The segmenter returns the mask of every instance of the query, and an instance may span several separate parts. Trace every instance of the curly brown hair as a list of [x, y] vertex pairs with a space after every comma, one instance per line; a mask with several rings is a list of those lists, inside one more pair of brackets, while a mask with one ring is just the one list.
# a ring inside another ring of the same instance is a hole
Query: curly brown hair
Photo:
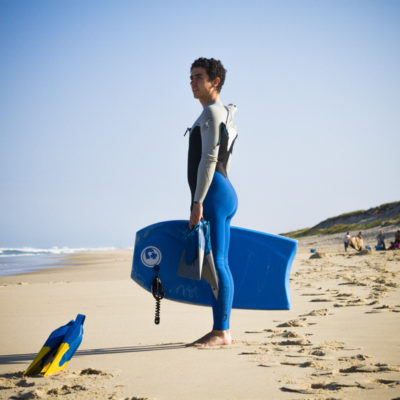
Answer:
[[220, 82], [216, 88], [218, 92], [220, 92], [225, 81], [226, 71], [222, 64], [220, 60], [217, 60], [213, 58], [208, 59], [202, 57], [197, 59], [193, 62], [191, 66], [191, 70], [196, 67], [200, 67], [205, 69], [208, 76], [211, 81], [218, 77], [220, 78]]

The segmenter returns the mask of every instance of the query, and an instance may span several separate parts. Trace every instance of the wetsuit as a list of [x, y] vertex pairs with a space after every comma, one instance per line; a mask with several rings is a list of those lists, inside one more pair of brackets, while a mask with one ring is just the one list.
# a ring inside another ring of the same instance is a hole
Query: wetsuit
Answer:
[[203, 217], [210, 222], [212, 251], [218, 276], [218, 296], [213, 305], [214, 329], [221, 330], [229, 329], [229, 322], [233, 299], [234, 289], [233, 279], [228, 264], [228, 256], [230, 236], [230, 222], [236, 211], [238, 203], [236, 193], [228, 178], [229, 165], [233, 147], [237, 134], [233, 121], [233, 117], [236, 107], [232, 105], [226, 106], [218, 102], [212, 102], [205, 107], [202, 113], [190, 129], [188, 159], [188, 180], [192, 197], [192, 203], [197, 202], [203, 204]]

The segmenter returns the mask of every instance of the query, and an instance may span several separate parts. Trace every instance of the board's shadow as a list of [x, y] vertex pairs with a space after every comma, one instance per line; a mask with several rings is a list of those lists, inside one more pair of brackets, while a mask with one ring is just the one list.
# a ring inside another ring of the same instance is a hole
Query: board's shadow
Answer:
[[[169, 343], [152, 345], [130, 346], [121, 347], [99, 348], [83, 350], [78, 350], [74, 356], [75, 357], [97, 355], [117, 354], [152, 351], [171, 350], [185, 348], [187, 344], [180, 342], [176, 343]], [[37, 353], [29, 353], [25, 354], [20, 354], [0, 355], [0, 364], [6, 365], [11, 364], [23, 364], [32, 361], [36, 357]]]

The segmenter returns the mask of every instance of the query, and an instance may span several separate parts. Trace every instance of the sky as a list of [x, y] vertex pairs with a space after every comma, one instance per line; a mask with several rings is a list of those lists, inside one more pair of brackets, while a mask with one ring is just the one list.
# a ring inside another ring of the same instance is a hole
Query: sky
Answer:
[[230, 178], [238, 194], [239, 206], [233, 225], [275, 234], [312, 226], [325, 219], [346, 212], [368, 208], [400, 199], [398, 179], [400, 111], [400, 1], [386, 0], [204, 1], [0, 0], [0, 247], [133, 247], [136, 231], [155, 222], [189, 218], [190, 196], [186, 175], [188, 136], [182, 136], [202, 111], [200, 103], [194, 99], [189, 85], [190, 65], [197, 57], [219, 58], [227, 70], [226, 81], [221, 93], [222, 102], [237, 104], [236, 121], [239, 133], [231, 164]]

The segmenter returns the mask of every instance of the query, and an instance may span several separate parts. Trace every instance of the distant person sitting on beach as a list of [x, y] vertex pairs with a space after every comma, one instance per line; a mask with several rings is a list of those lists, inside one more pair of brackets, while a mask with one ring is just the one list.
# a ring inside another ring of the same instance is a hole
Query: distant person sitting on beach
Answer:
[[358, 251], [361, 251], [363, 246], [363, 237], [361, 232], [359, 232], [359, 234], [355, 237], [351, 237], [349, 240], [349, 246]]
[[349, 245], [349, 241], [351, 237], [351, 236], [348, 231], [344, 237], [344, 249], [347, 253], [347, 249]]
[[394, 242], [391, 242], [391, 247], [390, 245], [389, 250], [400, 249], [400, 230], [399, 230], [395, 233], [395, 237]]
[[363, 244], [363, 236], [361, 231], [360, 231], [357, 236], [358, 240], [359, 238], [360, 251], [362, 250]]
[[377, 238], [377, 243], [376, 250], [386, 250], [385, 240], [385, 236], [382, 230], [380, 230], [379, 233], [376, 238]]

